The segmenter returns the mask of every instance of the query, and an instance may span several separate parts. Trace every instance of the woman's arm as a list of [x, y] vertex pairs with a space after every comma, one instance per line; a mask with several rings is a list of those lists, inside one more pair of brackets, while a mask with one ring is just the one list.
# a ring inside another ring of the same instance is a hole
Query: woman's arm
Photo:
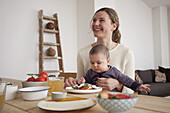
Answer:
[[85, 76], [86, 72], [92, 67], [90, 67], [89, 52], [92, 47], [90, 46], [92, 45], [88, 45], [88, 46], [79, 50], [77, 57], [77, 79], [79, 79], [83, 76]]
[[[77, 79], [79, 79], [83, 76], [85, 72], [83, 71], [84, 67], [83, 64], [83, 60], [80, 54], [80, 52], [78, 52], [77, 59]], [[82, 76], [81, 77], [81, 75], [82, 75]]]
[[[135, 72], [134, 68], [135, 66], [134, 55], [132, 51], [133, 50], [129, 50], [126, 56], [125, 62], [126, 60], [124, 75], [128, 75], [130, 78], [134, 80], [135, 78]], [[124, 86], [122, 92], [125, 93], [131, 93], [132, 95], [133, 92], [134, 91]]]

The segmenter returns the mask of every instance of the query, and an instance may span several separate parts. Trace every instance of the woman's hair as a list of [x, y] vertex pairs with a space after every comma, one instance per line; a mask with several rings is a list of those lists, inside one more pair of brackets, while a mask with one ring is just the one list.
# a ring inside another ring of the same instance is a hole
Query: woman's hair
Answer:
[[100, 53], [104, 54], [104, 55], [106, 58], [107, 59], [110, 57], [109, 53], [109, 49], [105, 46], [101, 44], [97, 44], [99, 45], [96, 45], [90, 50], [89, 55], [92, 55]]
[[96, 11], [94, 15], [99, 12], [101, 11], [105, 11], [109, 16], [112, 22], [113, 23], [117, 23], [117, 27], [113, 32], [112, 36], [112, 40], [113, 42], [120, 43], [121, 37], [121, 35], [119, 29], [119, 24], [120, 26], [119, 22], [119, 18], [115, 10], [114, 9], [105, 7], [106, 8], [102, 8]]

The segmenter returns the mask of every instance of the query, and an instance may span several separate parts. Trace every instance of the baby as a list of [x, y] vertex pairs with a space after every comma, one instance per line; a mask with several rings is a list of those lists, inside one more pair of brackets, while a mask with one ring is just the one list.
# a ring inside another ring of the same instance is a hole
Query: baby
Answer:
[[[96, 85], [96, 80], [97, 82], [98, 78], [112, 78], [117, 79], [120, 83], [129, 88], [130, 88], [135, 91], [135, 92], [140, 91], [150, 92], [150, 89], [148, 84], [143, 85], [135, 81], [129, 77], [125, 75], [124, 75], [117, 69], [116, 68], [109, 65], [110, 58], [109, 57], [109, 49], [101, 44], [95, 46], [90, 50], [89, 55], [89, 57], [91, 65], [91, 69], [89, 69], [84, 77], [82, 77], [78, 80], [78, 84], [86, 83], [90, 83], [91, 84]], [[117, 89], [113, 89], [112, 91], [117, 91]]]

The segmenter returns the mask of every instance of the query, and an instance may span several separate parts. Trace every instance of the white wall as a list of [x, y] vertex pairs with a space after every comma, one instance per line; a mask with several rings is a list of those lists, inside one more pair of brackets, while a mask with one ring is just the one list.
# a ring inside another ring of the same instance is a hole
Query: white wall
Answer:
[[[140, 0], [75, 0], [13, 0], [0, 0], [0, 12], [1, 16], [0, 21], [0, 50], [1, 54], [0, 59], [0, 77], [6, 77], [20, 79], [25, 79], [27, 73], [38, 73], [38, 46], [39, 40], [38, 25], [38, 11], [43, 9], [45, 14], [50, 16], [54, 14], [54, 13], [58, 13], [59, 25], [60, 30], [63, 53], [64, 61], [64, 67], [66, 72], [76, 72], [76, 63], [77, 51], [81, 48], [95, 41], [94, 40], [93, 35], [90, 28], [90, 21], [94, 13], [94, 11], [102, 7], [106, 6], [114, 8], [118, 13], [120, 20], [120, 30], [122, 34], [122, 43], [131, 48], [134, 52], [136, 63], [136, 69], [143, 69], [156, 68], [154, 64], [158, 64], [162, 62], [162, 58], [159, 52], [155, 54], [154, 50], [161, 50], [162, 48], [160, 45], [156, 46], [156, 43], [159, 43], [160, 29], [152, 29], [155, 28], [154, 23], [161, 20], [152, 20], [152, 9], [147, 6]], [[168, 23], [170, 18], [170, 9], [168, 9]], [[159, 10], [155, 13], [159, 15]], [[153, 34], [153, 31], [157, 33], [159, 34]], [[153, 9], [153, 14], [155, 12]]]
[[93, 41], [94, 43], [95, 37], [94, 39], [93, 34], [90, 26], [90, 22], [92, 18], [94, 11], [94, 0], [77, 0], [77, 10], [78, 8], [77, 13], [77, 50], [80, 51], [78, 50], [92, 43]]
[[[170, 8], [168, 8], [168, 42], [169, 42], [169, 50], [170, 50]], [[170, 52], [169, 52], [169, 57], [170, 57]], [[170, 60], [169, 60], [169, 65], [170, 65]], [[170, 59], [170, 58], [169, 59]]]
[[162, 56], [163, 55], [159, 53], [161, 53], [161, 37], [160, 39], [161, 35], [160, 28], [161, 30], [160, 23], [160, 12], [159, 8], [154, 8], [153, 11], [153, 30], [154, 44], [154, 51], [153, 49], [154, 53], [155, 59], [154, 58], [155, 64], [155, 65], [159, 66], [157, 65], [162, 65], [162, 60], [161, 62]]
[[64, 62], [64, 67], [66, 71], [71, 72], [76, 72], [76, 63], [77, 47], [77, 1], [75, 0], [18, 0], [0, 0], [0, 16], [1, 14], [0, 23], [1, 27], [0, 28], [0, 49], [1, 53], [0, 60], [0, 76], [3, 77], [22, 79], [25, 79], [27, 73], [38, 73], [38, 53], [39, 35], [38, 11], [43, 9], [45, 14], [51, 16], [55, 13], [58, 13], [59, 25], [63, 52]]
[[161, 44], [162, 48], [161, 46], [162, 50], [162, 54], [161, 52], [162, 56], [162, 62], [163, 66], [169, 67], [170, 66], [169, 61], [169, 49], [168, 34], [168, 18], [167, 7], [165, 6], [160, 6], [160, 10], [161, 14], [160, 16], [161, 22], [160, 20], [161, 28]]
[[163, 6], [159, 6], [161, 7], [157, 7], [153, 9], [153, 23], [154, 27], [153, 25], [154, 33], [153, 31], [154, 39], [154, 47], [155, 63], [155, 67], [161, 66], [168, 67], [169, 67], [169, 47], [168, 30], [168, 12], [167, 7]]
[[120, 31], [122, 35], [122, 38], [121, 43], [125, 45], [133, 50], [135, 56], [136, 68], [137, 69], [142, 69], [153, 68], [154, 66], [153, 44], [152, 24], [152, 9], [150, 8], [144, 3], [140, 0], [95, 0], [96, 1], [95, 6], [95, 8], [96, 10], [102, 7], [108, 6], [106, 7], [111, 7], [116, 10], [119, 16], [120, 22]]

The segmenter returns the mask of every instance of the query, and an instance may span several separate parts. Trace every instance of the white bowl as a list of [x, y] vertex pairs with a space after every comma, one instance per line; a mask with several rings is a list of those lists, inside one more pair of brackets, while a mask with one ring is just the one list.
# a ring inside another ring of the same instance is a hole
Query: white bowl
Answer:
[[67, 92], [52, 92], [51, 95], [52, 100], [62, 98], [66, 98]]
[[[126, 99], [109, 99], [99, 98], [98, 95], [96, 97], [98, 102], [101, 107], [108, 111], [110, 112], [108, 113], [120, 113], [125, 112], [132, 108], [136, 103], [138, 99], [139, 98], [135, 95], [131, 94], [125, 94], [134, 98]], [[112, 92], [108, 92], [111, 94], [117, 94], [119, 93]]]
[[41, 86], [37, 86], [35, 87], [30, 87], [22, 88], [18, 90], [21, 94], [24, 100], [39, 100], [44, 98], [47, 97], [48, 91], [50, 88], [51, 87]]
[[43, 82], [31, 82], [23, 81], [22, 84], [23, 88], [28, 87], [41, 86], [47, 86], [47, 81]]

